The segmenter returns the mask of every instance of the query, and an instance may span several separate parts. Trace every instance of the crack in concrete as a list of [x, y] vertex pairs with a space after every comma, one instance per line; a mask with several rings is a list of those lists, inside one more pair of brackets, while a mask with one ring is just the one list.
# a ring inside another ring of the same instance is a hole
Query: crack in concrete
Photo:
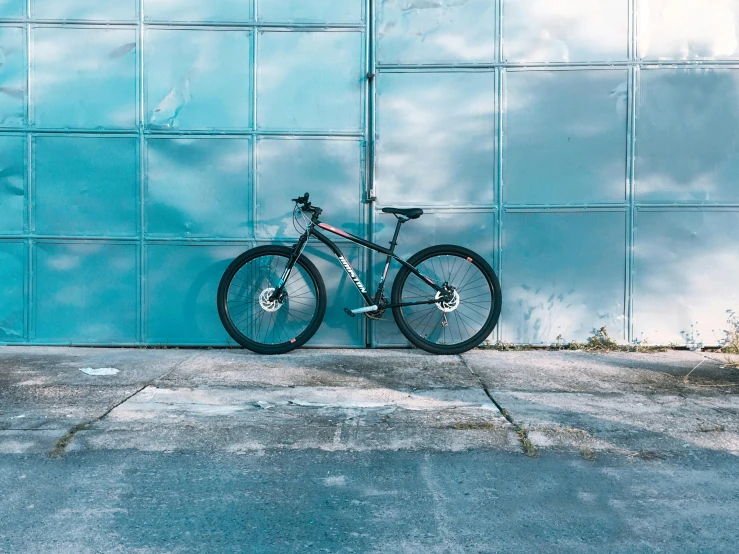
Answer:
[[528, 431], [525, 426], [516, 422], [508, 410], [502, 407], [494, 397], [485, 383], [479, 375], [472, 370], [463, 355], [460, 354], [459, 357], [462, 363], [468, 370], [478, 381], [486, 395], [496, 407], [504, 418], [513, 426], [521, 442], [523, 453], [530, 457], [539, 457], [539, 451], [530, 439], [528, 435]]
[[196, 354], [176, 364], [170, 369], [163, 374], [148, 381], [134, 392], [112, 406], [101, 415], [97, 417], [76, 425], [69, 430], [63, 437], [56, 441], [49, 455], [50, 458], [57, 458], [61, 456], [65, 453], [66, 449], [73, 441], [77, 433], [88, 429], [91, 425], [100, 421], [106, 417], [114, 410], [156, 382], [165, 378], [179, 368], [185, 363], [190, 361], [200, 354]]

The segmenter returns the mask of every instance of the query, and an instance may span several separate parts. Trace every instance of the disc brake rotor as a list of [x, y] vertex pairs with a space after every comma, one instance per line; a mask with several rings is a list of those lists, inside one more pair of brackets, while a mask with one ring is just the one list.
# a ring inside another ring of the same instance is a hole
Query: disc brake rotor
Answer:
[[[445, 313], [453, 312], [459, 307], [460, 303], [460, 298], [459, 293], [455, 290], [453, 293], [453, 297], [451, 300], [438, 302], [435, 304], [439, 310]], [[437, 292], [435, 299], [437, 300], [441, 299], [442, 295], [441, 292]]]
[[275, 292], [275, 288], [268, 288], [263, 290], [259, 297], [259, 303], [262, 309], [268, 312], [275, 312], [281, 308], [282, 304], [277, 300], [271, 301], [270, 299], [274, 292]]

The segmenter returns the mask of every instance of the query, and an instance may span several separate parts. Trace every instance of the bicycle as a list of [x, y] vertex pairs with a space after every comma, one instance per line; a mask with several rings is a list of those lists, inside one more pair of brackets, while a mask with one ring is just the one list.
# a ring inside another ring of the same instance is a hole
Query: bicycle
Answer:
[[[317, 331], [325, 314], [327, 298], [324, 282], [316, 267], [303, 253], [310, 237], [316, 238], [331, 250], [363, 297], [365, 305], [354, 309], [344, 308], [350, 317], [363, 316], [379, 320], [389, 308], [400, 331], [414, 346], [435, 354], [460, 354], [481, 344], [492, 332], [499, 318], [501, 309], [501, 291], [497, 276], [483, 257], [468, 249], [452, 245], [433, 246], [420, 251], [406, 261], [394, 254], [402, 225], [423, 215], [421, 208], [385, 208], [381, 211], [397, 217], [397, 225], [389, 249], [319, 221], [323, 210], [309, 202], [309, 192], [294, 200], [293, 221], [296, 230], [303, 232], [294, 246], [267, 245], [254, 248], [240, 255], [227, 268], [220, 281], [217, 298], [218, 312], [225, 329], [238, 344], [259, 354], [282, 354], [303, 346]], [[370, 296], [363, 283], [338, 246], [320, 231], [326, 231], [388, 257], [375, 296]], [[383, 295], [391, 260], [402, 264], [393, 284], [390, 303]], [[307, 224], [299, 229], [300, 215]]]

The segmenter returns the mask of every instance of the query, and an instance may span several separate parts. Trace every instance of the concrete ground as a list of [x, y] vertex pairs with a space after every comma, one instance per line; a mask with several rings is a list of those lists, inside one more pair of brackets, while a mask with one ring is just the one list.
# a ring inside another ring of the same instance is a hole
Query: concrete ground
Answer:
[[[410, 350], [305, 350], [279, 357], [261, 357], [242, 350], [158, 350], [1, 347], [0, 356], [0, 552], [14, 553], [312, 552], [737, 552], [739, 531], [739, 371], [726, 367], [720, 354], [667, 351], [663, 353], [511, 352], [477, 351], [454, 357], [437, 357]], [[114, 375], [89, 375], [109, 367]]]

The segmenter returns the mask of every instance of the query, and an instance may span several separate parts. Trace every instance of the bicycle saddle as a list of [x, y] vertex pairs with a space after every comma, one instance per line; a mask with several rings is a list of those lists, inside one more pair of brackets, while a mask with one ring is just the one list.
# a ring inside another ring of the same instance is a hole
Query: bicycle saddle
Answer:
[[381, 212], [387, 213], [401, 215], [409, 219], [416, 219], [420, 217], [424, 213], [422, 209], [418, 208], [409, 208], [405, 209], [388, 207], [389, 208], [383, 208]]

